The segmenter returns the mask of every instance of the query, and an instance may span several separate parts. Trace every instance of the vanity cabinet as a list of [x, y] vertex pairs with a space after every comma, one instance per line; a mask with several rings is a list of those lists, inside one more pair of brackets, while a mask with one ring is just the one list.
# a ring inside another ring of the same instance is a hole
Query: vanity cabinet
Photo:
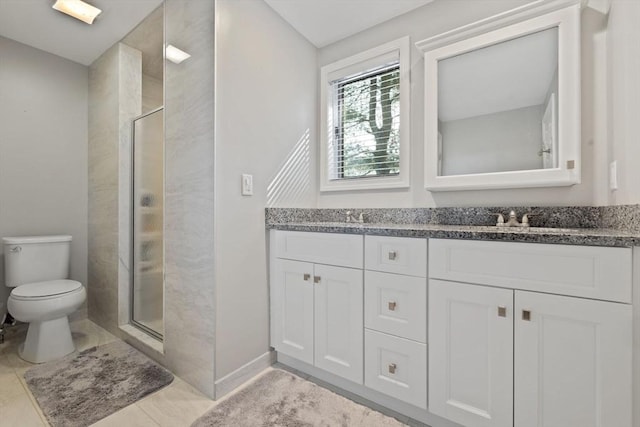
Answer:
[[[632, 350], [632, 306], [624, 303], [631, 293], [631, 249], [431, 239], [429, 265], [429, 411], [465, 426], [491, 427], [576, 426], [631, 426]], [[531, 291], [538, 281], [545, 293]], [[570, 296], [549, 293], [562, 291]], [[457, 282], [463, 278], [469, 283]]]
[[287, 364], [433, 426], [443, 425], [443, 418], [464, 427], [632, 427], [632, 280], [633, 260], [631, 248], [426, 238], [416, 238], [285, 231], [271, 231], [271, 343]]
[[426, 316], [427, 310], [426, 291], [427, 239], [378, 236], [365, 236], [365, 294], [364, 298], [365, 316], [365, 386], [423, 409], [427, 409], [427, 351]]
[[[363, 384], [363, 301], [362, 236], [346, 235], [333, 235], [318, 233], [279, 232], [272, 234], [274, 254], [271, 265], [272, 346], [280, 352], [359, 384]], [[319, 262], [330, 262], [335, 265], [323, 264]]]

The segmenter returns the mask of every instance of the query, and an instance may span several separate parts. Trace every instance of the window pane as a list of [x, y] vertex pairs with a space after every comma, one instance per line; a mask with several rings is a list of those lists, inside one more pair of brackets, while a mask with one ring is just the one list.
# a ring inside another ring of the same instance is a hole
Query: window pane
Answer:
[[399, 171], [400, 88], [399, 66], [395, 64], [392, 68], [386, 66], [361, 78], [335, 82], [334, 87], [336, 91], [336, 106], [335, 148], [338, 152], [333, 155], [336, 173], [334, 179], [398, 175]]

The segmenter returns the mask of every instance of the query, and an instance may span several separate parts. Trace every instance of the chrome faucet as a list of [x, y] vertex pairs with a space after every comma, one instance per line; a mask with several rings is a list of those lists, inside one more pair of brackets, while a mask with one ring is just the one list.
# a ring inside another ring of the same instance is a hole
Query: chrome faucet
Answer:
[[513, 209], [509, 213], [507, 222], [505, 222], [505, 219], [502, 213], [496, 213], [497, 217], [497, 221], [496, 226], [499, 227], [529, 227], [529, 217], [533, 214], [527, 213], [522, 216], [521, 222], [518, 221], [516, 213]]

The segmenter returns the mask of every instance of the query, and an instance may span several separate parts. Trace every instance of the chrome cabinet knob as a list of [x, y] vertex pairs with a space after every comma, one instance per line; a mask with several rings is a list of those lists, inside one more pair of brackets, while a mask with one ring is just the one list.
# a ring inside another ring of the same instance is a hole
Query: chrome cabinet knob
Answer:
[[392, 363], [388, 365], [388, 369], [389, 373], [394, 374], [396, 373], [397, 365], [394, 363]]
[[391, 311], [395, 311], [397, 304], [395, 301], [389, 301], [388, 304], [388, 309]]
[[397, 252], [395, 251], [389, 251], [388, 255], [388, 259], [391, 260], [396, 260], [397, 256]]

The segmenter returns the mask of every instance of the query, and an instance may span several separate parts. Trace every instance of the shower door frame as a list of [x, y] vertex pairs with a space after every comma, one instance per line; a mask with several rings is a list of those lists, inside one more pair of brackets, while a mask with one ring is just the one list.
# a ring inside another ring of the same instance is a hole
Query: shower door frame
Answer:
[[[130, 269], [129, 304], [129, 312], [130, 324], [152, 337], [162, 342], [164, 341], [162, 334], [139, 322], [134, 317], [134, 312], [135, 308], [134, 301], [134, 290], [136, 270], [135, 259], [135, 209], [136, 204], [135, 183], [135, 149], [136, 145], [135, 132], [135, 122], [148, 116], [162, 111], [163, 117], [163, 128], [164, 126], [164, 105], [149, 111], [132, 119], [131, 124], [131, 156], [130, 199], [131, 203], [130, 216]], [[164, 202], [163, 200], [162, 217], [162, 286], [163, 290], [162, 297], [162, 312], [163, 332], [164, 330], [164, 312], [165, 306], [164, 302], [165, 270], [164, 233]], [[164, 171], [165, 167], [164, 138], [164, 128], [163, 131], [163, 193], [165, 188]]]

